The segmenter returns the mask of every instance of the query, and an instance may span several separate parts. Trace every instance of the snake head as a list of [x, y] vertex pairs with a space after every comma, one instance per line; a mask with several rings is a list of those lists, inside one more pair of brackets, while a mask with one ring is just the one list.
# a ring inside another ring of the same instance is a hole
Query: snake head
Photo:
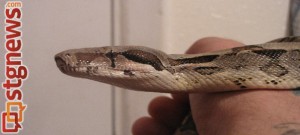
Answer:
[[111, 53], [111, 49], [108, 47], [103, 47], [101, 48], [91, 48], [73, 49], [65, 51], [62, 52], [55, 55], [55, 59], [57, 66], [60, 70], [62, 72], [68, 75], [74, 76], [75, 77], [79, 77], [88, 78], [96, 76], [103, 75], [107, 74], [112, 64], [112, 61], [107, 56], [110, 51]]
[[[167, 56], [166, 54], [156, 50], [148, 48], [143, 47], [131, 46], [114, 46], [112, 47], [84, 48], [80, 49], [75, 49], [64, 51], [55, 55], [55, 59], [57, 66], [60, 70], [62, 72], [68, 75], [75, 77], [85, 78], [102, 82], [127, 88], [133, 89], [142, 88], [139, 84], [146, 86], [146, 85], [140, 83], [142, 79], [143, 80], [150, 80], [156, 77], [158, 77], [160, 72], [170, 72], [166, 71], [167, 63], [164, 63]], [[138, 83], [134, 85], [128, 85], [134, 82]]]

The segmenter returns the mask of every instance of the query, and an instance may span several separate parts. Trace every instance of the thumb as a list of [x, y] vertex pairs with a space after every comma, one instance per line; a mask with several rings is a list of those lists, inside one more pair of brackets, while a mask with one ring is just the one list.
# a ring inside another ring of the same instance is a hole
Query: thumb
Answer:
[[228, 48], [231, 48], [243, 45], [242, 43], [229, 39], [220, 38], [216, 37], [206, 37], [208, 38], [203, 38], [195, 42], [186, 52], [188, 54], [194, 54], [208, 52], [214, 51], [221, 50]]
[[[228, 39], [213, 37], [207, 37], [209, 38], [204, 38], [197, 41], [185, 52], [188, 54], [194, 54], [208, 52], [220, 50], [228, 48], [231, 48], [243, 45], [242, 43], [232, 40]], [[196, 116], [200, 116], [196, 113], [198, 112], [198, 114], [201, 110], [202, 109], [200, 105], [202, 104], [203, 100], [201, 100], [201, 97], [203, 97], [203, 93], [196, 93], [194, 94], [189, 94], [190, 104], [193, 117], [196, 127], [201, 123], [200, 118]], [[197, 128], [198, 131], [201, 129]]]

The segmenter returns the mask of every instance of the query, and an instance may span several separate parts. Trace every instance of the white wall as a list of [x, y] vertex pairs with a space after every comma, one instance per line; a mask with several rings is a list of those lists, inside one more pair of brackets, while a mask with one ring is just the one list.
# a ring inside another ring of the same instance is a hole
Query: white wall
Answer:
[[[162, 1], [160, 0], [143, 1], [139, 0], [116, 0], [116, 9], [120, 9], [116, 13], [117, 22], [116, 37], [116, 45], [140, 45], [147, 46], [152, 48], [161, 49], [163, 48], [162, 42]], [[117, 88], [116, 91], [116, 121], [116, 131], [118, 135], [129, 135], [131, 132], [131, 127], [134, 121], [138, 118], [142, 116], [147, 115], [147, 107], [150, 100], [157, 96], [162, 94], [156, 93], [132, 91]]]
[[[110, 18], [111, 12], [110, 0], [50, 0], [23, 0], [23, 18], [24, 64], [28, 66], [30, 71], [29, 79], [24, 84], [24, 101], [28, 106], [25, 116], [24, 129], [21, 134], [28, 135], [107, 135], [112, 134], [112, 116], [111, 87], [97, 82], [74, 78], [63, 75], [56, 67], [53, 56], [60, 51], [71, 48], [99, 46], [111, 44]], [[254, 0], [250, 1], [232, 0], [163, 0], [142, 1], [138, 0], [115, 0], [114, 10], [115, 20], [115, 43], [119, 45], [143, 45], [163, 50], [170, 53], [182, 53], [197, 39], [208, 36], [220, 36], [235, 39], [250, 44], [262, 42], [285, 35], [287, 22], [289, 1], [275, 0]], [[116, 88], [116, 131], [118, 135], [130, 135], [131, 126], [135, 119], [147, 114], [147, 104], [154, 97], [161, 94], [127, 91]], [[4, 35], [4, 15], [0, 12], [0, 34]], [[0, 82], [4, 81], [4, 63], [0, 59]], [[4, 91], [0, 91], [0, 111], [4, 110]], [[0, 11], [2, 12], [5, 1], [0, 1]], [[0, 50], [0, 58], [3, 58], [4, 50], [3, 46]], [[0, 43], [4, 43], [4, 36], [0, 37]]]
[[[111, 134], [111, 87], [100, 83], [71, 77], [62, 74], [57, 68], [53, 58], [55, 54], [66, 49], [106, 45], [110, 45], [110, 0], [90, 0], [86, 1], [78, 0], [23, 0], [23, 40], [24, 44], [23, 49], [23, 63], [28, 66], [30, 74], [29, 78], [24, 83], [23, 89], [24, 95], [24, 101], [28, 106], [25, 112], [24, 129], [20, 134], [27, 135], [81, 135], [85, 134], [92, 135], [107, 135]], [[4, 47], [1, 45], [0, 62], [1, 75], [0, 82], [3, 82], [4, 67], [3, 62]], [[4, 28], [3, 22], [4, 1], [1, 1], [0, 10], [1, 33]], [[1, 112], [4, 108], [4, 91], [1, 91], [0, 96], [1, 100], [0, 105]], [[4, 43], [4, 36], [0, 36], [0, 44]]]

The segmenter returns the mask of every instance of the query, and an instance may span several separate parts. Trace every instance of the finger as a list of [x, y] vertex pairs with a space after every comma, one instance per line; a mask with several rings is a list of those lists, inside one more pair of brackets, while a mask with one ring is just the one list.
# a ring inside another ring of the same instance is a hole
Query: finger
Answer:
[[220, 38], [216, 37], [206, 37], [208, 38], [204, 38], [197, 41], [185, 52], [188, 54], [192, 54], [208, 52], [220, 50], [227, 48], [230, 48], [239, 46], [243, 45], [242, 43], [229, 39]]
[[186, 116], [184, 115], [188, 112], [189, 108], [188, 106], [182, 104], [178, 104], [175, 100], [168, 97], [164, 97], [160, 96], [162, 97], [158, 97], [152, 100], [149, 105], [149, 113], [154, 119], [163, 123], [168, 127], [171, 129], [175, 130], [181, 123], [181, 120]]
[[187, 105], [189, 104], [189, 99], [188, 94], [177, 93], [175, 94], [171, 94], [172, 97], [178, 104]]
[[[228, 48], [231, 48], [243, 45], [242, 43], [229, 39], [220, 38], [216, 37], [207, 37], [209, 38], [204, 38], [197, 41], [188, 49], [187, 53], [202, 53], [207, 52], [220, 50]], [[191, 103], [192, 111], [195, 110], [195, 106], [197, 108], [201, 108], [200, 107], [196, 105], [198, 104], [200, 100], [199, 100], [202, 95], [201, 93], [199, 94], [190, 94], [189, 97]]]
[[[233, 40], [220, 38], [212, 37], [207, 38], [201, 39], [196, 42], [188, 49], [187, 53], [191, 53], [191, 54], [208, 52], [220, 50], [228, 48], [231, 48], [243, 45], [242, 43]], [[200, 93], [198, 94], [190, 94], [189, 96], [190, 102], [193, 118], [195, 120], [195, 124], [198, 125], [201, 123], [201, 118], [199, 114], [201, 111], [200, 109], [204, 107], [200, 105], [203, 104], [203, 100], [202, 99], [204, 96], [205, 95]], [[200, 130], [202, 129], [197, 129]], [[205, 100], [204, 102], [206, 102]]]
[[148, 117], [143, 117], [137, 120], [136, 120], [132, 127], [132, 134], [135, 135], [172, 135], [170, 134], [174, 131], [171, 130], [163, 124], [159, 122], [152, 118]]
[[[242, 44], [242, 43], [234, 41], [235, 40], [221, 38], [215, 37], [209, 37], [198, 40], [185, 52], [188, 54], [202, 53], [206, 52], [219, 50], [221, 49], [230, 48], [243, 45]], [[189, 103], [188, 104], [189, 99], [188, 94], [172, 94], [173, 99], [184, 105], [188, 105]]]

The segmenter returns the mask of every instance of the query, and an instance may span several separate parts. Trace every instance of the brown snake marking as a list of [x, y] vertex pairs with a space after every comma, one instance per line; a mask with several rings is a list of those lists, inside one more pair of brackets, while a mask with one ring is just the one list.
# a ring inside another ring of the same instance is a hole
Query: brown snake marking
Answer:
[[117, 55], [117, 53], [113, 53], [111, 50], [110, 52], [106, 53], [105, 56], [110, 59], [111, 63], [111, 67], [114, 68], [115, 68], [116, 64], [115, 66], [115, 58]]
[[129, 50], [127, 51], [121, 52], [121, 55], [125, 56], [127, 59], [143, 64], [148, 64], [155, 68], [156, 70], [161, 71], [166, 68], [164, 67], [158, 57], [153, 54], [146, 52], [138, 50]]
[[205, 63], [210, 62], [214, 60], [220, 56], [218, 55], [207, 55], [205, 56], [198, 56], [189, 58], [179, 59], [168, 59], [169, 62], [171, 66], [176, 66], [184, 64], [200, 63]]
[[222, 72], [222, 68], [218, 67], [196, 67], [194, 70], [202, 75], [210, 75], [218, 72]]

